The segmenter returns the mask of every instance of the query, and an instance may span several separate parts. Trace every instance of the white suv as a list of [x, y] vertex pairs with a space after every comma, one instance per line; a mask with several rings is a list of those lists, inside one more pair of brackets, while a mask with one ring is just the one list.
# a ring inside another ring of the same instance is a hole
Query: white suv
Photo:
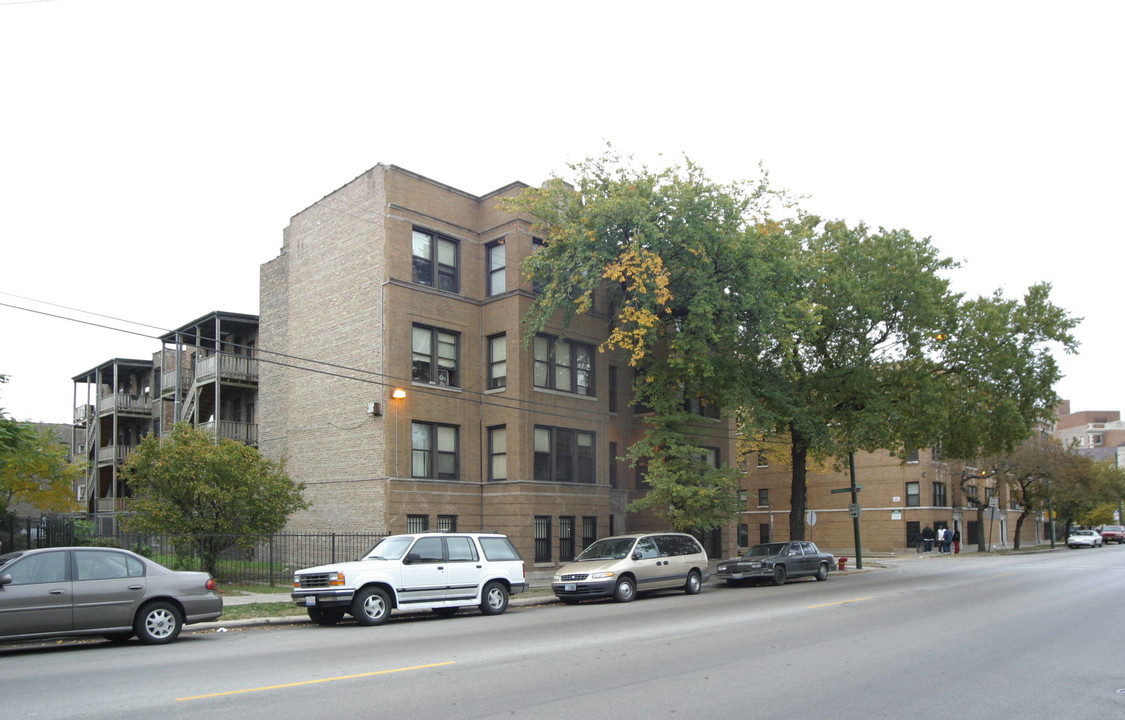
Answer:
[[334, 625], [349, 613], [362, 625], [380, 625], [388, 619], [392, 609], [430, 609], [442, 615], [453, 615], [462, 607], [476, 605], [485, 615], [496, 615], [506, 611], [509, 596], [527, 590], [523, 560], [505, 535], [485, 533], [422, 533], [389, 536], [379, 542], [360, 560], [298, 570], [294, 575], [294, 589], [291, 596], [298, 606], [305, 607], [311, 620], [321, 625]]

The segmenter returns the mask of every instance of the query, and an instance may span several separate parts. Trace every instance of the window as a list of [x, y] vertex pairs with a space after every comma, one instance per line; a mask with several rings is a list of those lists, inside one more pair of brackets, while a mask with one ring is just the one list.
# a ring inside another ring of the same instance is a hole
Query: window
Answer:
[[765, 468], [769, 467], [769, 464], [767, 456], [765, 452], [760, 449], [757, 453], [757, 467], [761, 468]]
[[75, 559], [77, 574], [77, 580], [91, 580], [112, 579], [132, 577], [141, 577], [145, 575], [143, 563], [134, 557], [122, 553], [99, 550], [83, 550], [75, 552]]
[[749, 546], [749, 529], [748, 525], [743, 523], [738, 525], [738, 547], [745, 548]]
[[66, 580], [68, 572], [67, 568], [68, 562], [66, 551], [55, 551], [28, 556], [18, 561], [5, 570], [10, 575], [12, 585], [19, 585], [62, 582]]
[[700, 398], [687, 398], [684, 402], [684, 409], [686, 412], [698, 415], [702, 417], [713, 419], [719, 419], [720, 415], [718, 405], [713, 403], [708, 402]]
[[757, 507], [770, 507], [770, 504], [768, 490], [767, 488], [763, 488], [758, 490], [758, 496]]
[[559, 521], [559, 558], [560, 562], [567, 562], [574, 560], [574, 540], [575, 520], [574, 516], [560, 516]]
[[770, 523], [759, 523], [759, 543], [767, 543], [771, 542]]
[[585, 516], [582, 520], [582, 548], [584, 549], [592, 544], [597, 540], [597, 517], [593, 516]]
[[412, 377], [413, 381], [453, 387], [459, 387], [458, 367], [459, 347], [459, 334], [419, 325], [413, 325], [412, 350]]
[[611, 487], [617, 487], [618, 451], [616, 442], [609, 442], [609, 483]]
[[412, 422], [412, 476], [416, 478], [447, 479], [456, 479], [458, 475], [458, 427], [430, 423]]
[[413, 281], [419, 284], [437, 288], [449, 292], [459, 292], [459, 246], [456, 240], [428, 232], [415, 229], [412, 236]]
[[536, 426], [534, 430], [534, 477], [535, 481], [591, 483], [595, 483], [594, 460], [594, 434], [570, 429]]
[[594, 347], [588, 344], [558, 339], [547, 335], [537, 335], [533, 342], [534, 370], [534, 387], [589, 396], [594, 396]]
[[[545, 241], [540, 238], [532, 238], [533, 246], [533, 252], [538, 250], [545, 245]], [[539, 293], [543, 292], [544, 283], [539, 280], [534, 280], [532, 284], [534, 293]]]
[[488, 383], [488, 389], [502, 388], [506, 386], [506, 334], [500, 334], [488, 337], [489, 368]]
[[[473, 562], [478, 561], [479, 557], [472, 539], [468, 537], [445, 537], [449, 562]], [[439, 530], [441, 529], [441, 519], [444, 517], [448, 518], [452, 516], [438, 516]]]
[[976, 485], [968, 485], [964, 488], [966, 497], [972, 500], [973, 504], [977, 503], [978, 497], [978, 489]]
[[716, 447], [704, 447], [702, 455], [695, 458], [710, 467], [717, 468], [719, 467], [719, 449]]
[[437, 527], [438, 531], [455, 532], [457, 531], [457, 515], [437, 515]]
[[614, 366], [609, 366], [608, 371], [608, 411], [612, 413], [617, 413], [617, 368]]
[[933, 502], [934, 506], [941, 507], [947, 506], [947, 492], [945, 483], [939, 482], [933, 482]]
[[920, 507], [920, 488], [918, 482], [906, 482], [906, 507]]
[[534, 521], [534, 548], [535, 562], [540, 563], [551, 562], [552, 557], [551, 552], [551, 516], [535, 516]]
[[648, 465], [646, 460], [637, 460], [634, 467], [635, 481], [635, 489], [645, 489], [649, 486], [646, 479], [647, 473]]
[[443, 562], [444, 557], [443, 538], [437, 537], [424, 537], [417, 540], [411, 548], [406, 557], [415, 563], [426, 564], [434, 564]]
[[505, 276], [506, 272], [505, 268], [506, 264], [505, 255], [506, 255], [505, 242], [502, 238], [501, 240], [486, 245], [486, 295], [491, 296], [503, 293], [506, 288]]
[[906, 537], [906, 547], [917, 547], [921, 545], [920, 533], [921, 529], [921, 523], [918, 521], [907, 521], [905, 525]]
[[507, 480], [506, 463], [506, 426], [497, 426], [488, 429], [489, 445], [489, 480]]
[[407, 515], [407, 533], [419, 533], [429, 531], [429, 519], [428, 515]]
[[916, 449], [909, 452], [906, 461], [909, 464], [915, 464], [919, 463], [919, 451], [920, 450]]

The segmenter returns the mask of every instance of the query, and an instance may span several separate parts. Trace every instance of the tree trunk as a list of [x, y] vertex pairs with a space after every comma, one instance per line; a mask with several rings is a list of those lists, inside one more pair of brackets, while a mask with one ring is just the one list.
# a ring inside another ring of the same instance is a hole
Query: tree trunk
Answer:
[[789, 519], [790, 540], [805, 540], [805, 517], [807, 502], [807, 469], [808, 441], [791, 422], [790, 427], [790, 433], [792, 444], [791, 456], [792, 466], [791, 501], [791, 509]]
[[984, 527], [983, 518], [984, 516], [985, 506], [978, 503], [976, 510], [977, 520], [979, 530], [978, 537], [978, 544], [977, 548], [979, 552], [983, 553], [987, 551], [986, 540], [988, 533]]
[[1021, 530], [1024, 523], [1030, 512], [1027, 505], [1024, 505], [1025, 509], [1019, 516], [1015, 527], [1014, 550], [1020, 550], [1020, 544]]

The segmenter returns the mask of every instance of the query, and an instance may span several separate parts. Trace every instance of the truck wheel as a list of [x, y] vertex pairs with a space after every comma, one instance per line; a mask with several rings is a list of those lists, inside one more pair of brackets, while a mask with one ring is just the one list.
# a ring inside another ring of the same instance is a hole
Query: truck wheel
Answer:
[[482, 598], [480, 606], [481, 612], [486, 615], [498, 615], [503, 613], [507, 609], [509, 598], [508, 593], [503, 584], [499, 582], [494, 581], [487, 584], [482, 593]]
[[391, 603], [389, 597], [385, 591], [377, 587], [368, 587], [358, 592], [353, 599], [351, 607], [351, 612], [359, 624], [369, 626], [379, 625], [385, 622], [389, 618], [391, 611]]
[[330, 608], [308, 607], [307, 613], [311, 621], [320, 626], [333, 626], [341, 621], [345, 613], [344, 608]]

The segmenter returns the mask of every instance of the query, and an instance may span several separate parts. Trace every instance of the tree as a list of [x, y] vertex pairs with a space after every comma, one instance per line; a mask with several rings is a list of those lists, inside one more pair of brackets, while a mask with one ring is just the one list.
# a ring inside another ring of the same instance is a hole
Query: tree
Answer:
[[598, 287], [605, 286], [612, 324], [602, 350], [620, 350], [634, 371], [634, 401], [652, 409], [644, 437], [627, 451], [633, 465], [644, 464], [649, 492], [630, 508], [650, 508], [681, 530], [708, 530], [730, 520], [737, 510], [738, 471], [705, 465], [700, 416], [685, 411], [685, 405], [708, 405], [733, 411], [745, 389], [745, 358], [758, 355], [764, 327], [781, 319], [782, 296], [772, 290], [787, 280], [774, 266], [786, 254], [771, 242], [785, 237], [760, 231], [770, 202], [783, 198], [766, 184], [714, 184], [692, 162], [658, 171], [631, 168], [618, 155], [608, 154], [571, 166], [577, 177], [573, 186], [556, 177], [540, 188], [529, 188], [505, 204], [507, 210], [531, 215], [544, 245], [525, 262], [523, 269], [540, 291], [525, 321], [525, 344], [552, 321], [568, 327], [574, 316], [588, 311]]
[[[1014, 548], [1020, 550], [1022, 527], [1032, 512], [1046, 504], [1049, 481], [1063, 477], [1073, 463], [1066, 450], [1058, 440], [1044, 435], [1025, 440], [1012, 453], [986, 460], [984, 464], [999, 482], [1007, 484], [1020, 508], [1020, 514], [1016, 520]], [[978, 515], [984, 511], [978, 502]]]
[[284, 466], [262, 457], [256, 449], [227, 439], [215, 441], [213, 436], [180, 422], [163, 442], [154, 435], [146, 436], [122, 469], [122, 475], [133, 491], [131, 509], [135, 514], [126, 522], [129, 531], [189, 535], [199, 540], [206, 569], [215, 575], [218, 556], [231, 546], [252, 546], [252, 536], [272, 534], [282, 529], [291, 513], [309, 506], [303, 498], [304, 484], [293, 482], [284, 471]]
[[[49, 428], [15, 421], [0, 407], [0, 515], [7, 514], [12, 506], [23, 503], [29, 504], [44, 512], [67, 512], [74, 508], [73, 483], [82, 477], [82, 466], [69, 462], [67, 449]], [[7, 382], [7, 377], [0, 375], [0, 383]]]

